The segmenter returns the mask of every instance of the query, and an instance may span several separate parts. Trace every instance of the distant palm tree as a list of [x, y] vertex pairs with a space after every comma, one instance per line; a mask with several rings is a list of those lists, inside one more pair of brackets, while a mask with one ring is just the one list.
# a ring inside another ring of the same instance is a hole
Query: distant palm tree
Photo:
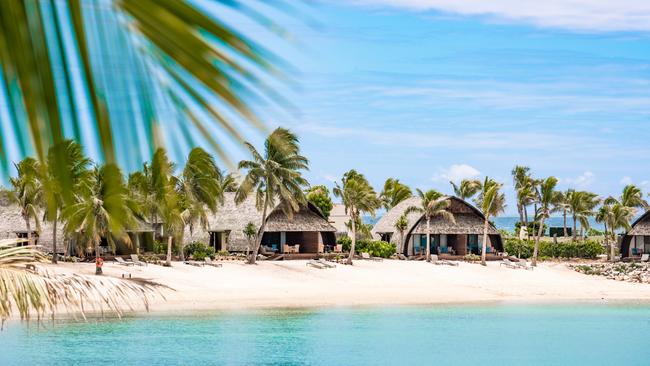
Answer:
[[517, 207], [521, 223], [528, 227], [526, 206], [531, 200], [532, 195], [531, 186], [532, 179], [530, 175], [530, 167], [516, 165], [511, 172], [511, 173], [515, 190], [517, 195]]
[[[193, 235], [194, 229], [197, 224], [205, 230], [209, 230], [208, 213], [216, 213], [218, 204], [223, 201], [223, 194], [220, 184], [220, 172], [212, 156], [200, 147], [196, 147], [191, 150], [184, 168], [177, 182], [177, 189], [183, 209], [181, 215], [185, 226], [189, 225], [190, 235]], [[183, 241], [181, 240], [180, 250], [181, 260], [184, 260]]]
[[36, 247], [29, 246], [15, 247], [19, 239], [0, 241], [0, 283], [6, 284], [0, 287], [0, 297], [3, 301], [0, 307], [0, 325], [10, 318], [15, 310], [22, 319], [28, 320], [35, 315], [41, 320], [45, 315], [52, 315], [61, 310], [80, 312], [82, 314], [87, 311], [113, 311], [119, 315], [125, 310], [131, 309], [134, 299], [141, 299], [142, 303], [148, 309], [150, 298], [158, 294], [159, 285], [153, 283], [129, 281], [111, 278], [106, 278], [99, 282], [87, 276], [77, 274], [69, 275], [59, 275], [47, 272], [38, 274], [26, 270], [26, 264], [46, 261], [41, 251]]
[[558, 193], [555, 189], [558, 179], [552, 176], [541, 181], [539, 193], [541, 194], [538, 202], [540, 206], [537, 215], [539, 222], [539, 227], [535, 239], [535, 243], [532, 260], [532, 265], [536, 267], [539, 248], [539, 243], [544, 231], [544, 222], [546, 218], [550, 217], [550, 214], [554, 211], [555, 204], [558, 200]]
[[[91, 171], [89, 168], [91, 164], [91, 160], [84, 155], [81, 145], [72, 140], [65, 140], [61, 143], [53, 146], [49, 149], [46, 161], [46, 168], [40, 176], [42, 186], [47, 187], [43, 190], [45, 197], [43, 204], [44, 214], [44, 219], [48, 221], [52, 222], [52, 263], [57, 263], [57, 226], [61, 210], [67, 205], [75, 203], [77, 197], [74, 192], [86, 191], [89, 187], [91, 175]], [[69, 180], [72, 190], [64, 190], [61, 183]]]
[[364, 176], [353, 169], [344, 174], [340, 185], [337, 181], [336, 183], [333, 192], [336, 197], [340, 197], [345, 208], [345, 212], [350, 216], [350, 221], [352, 240], [350, 252], [346, 263], [352, 265], [355, 253], [357, 230], [357, 226], [361, 221], [361, 214], [366, 213], [374, 215], [375, 211], [380, 208], [382, 204], [381, 200], [377, 197], [376, 193]]
[[426, 221], [427, 232], [426, 249], [426, 261], [431, 262], [431, 256], [430, 239], [431, 233], [430, 222], [432, 218], [439, 217], [452, 223], [455, 223], [455, 219], [453, 214], [447, 210], [450, 205], [449, 197], [445, 196], [436, 190], [429, 190], [425, 192], [417, 188], [417, 194], [420, 199], [420, 206], [411, 206], [406, 209], [405, 214], [407, 215], [413, 212], [422, 213]]
[[21, 212], [21, 216], [25, 222], [27, 233], [27, 240], [30, 245], [34, 245], [32, 234], [31, 221], [33, 218], [37, 231], [40, 231], [40, 222], [38, 216], [39, 209], [42, 204], [42, 185], [39, 177], [42, 172], [42, 166], [38, 161], [29, 157], [15, 165], [17, 172], [17, 176], [10, 178], [10, 183], [12, 188], [8, 193], [9, 200], [19, 206]]
[[235, 200], [238, 205], [246, 200], [251, 193], [255, 192], [257, 209], [262, 211], [261, 222], [253, 252], [249, 258], [249, 263], [254, 264], [260, 247], [266, 224], [268, 210], [276, 208], [276, 201], [287, 217], [291, 218], [295, 212], [298, 212], [301, 206], [307, 203], [303, 190], [309, 184], [302, 176], [302, 170], [308, 170], [308, 160], [300, 154], [299, 141], [297, 136], [285, 128], [276, 128], [265, 141], [264, 155], [260, 154], [256, 148], [249, 143], [245, 143], [254, 159], [239, 162], [239, 169], [248, 170], [235, 196]]
[[379, 197], [382, 201], [383, 205], [386, 210], [389, 210], [394, 207], [401, 202], [413, 196], [410, 188], [399, 181], [399, 179], [389, 178], [385, 181], [383, 189]]
[[490, 218], [495, 217], [505, 211], [505, 195], [499, 191], [503, 185], [494, 180], [486, 177], [481, 187], [481, 191], [475, 201], [477, 206], [484, 216], [484, 225], [481, 258], [481, 264], [485, 266], [486, 264], [486, 257], [489, 222]]
[[643, 199], [643, 194], [640, 188], [631, 184], [624, 187], [622, 194], [620, 198], [620, 204], [627, 207], [636, 208], [642, 208], [645, 210], [647, 210], [649, 206], [647, 201]]
[[569, 200], [570, 190], [563, 192], [557, 192], [557, 200], [555, 204], [555, 210], [563, 212], [563, 237], [568, 237], [567, 217], [567, 213], [570, 208], [569, 204]]
[[594, 193], [585, 191], [576, 191], [571, 189], [567, 191], [566, 201], [566, 205], [573, 218], [573, 240], [575, 241], [577, 237], [577, 227], [576, 223], [579, 221], [583, 229], [589, 226], [588, 218], [594, 215], [593, 211], [599, 202], [598, 195]]
[[403, 213], [396, 221], [394, 225], [394, 227], [400, 235], [400, 240], [398, 249], [398, 253], [402, 253], [404, 250], [404, 235], [408, 227], [409, 224], [407, 216]]
[[222, 192], [236, 192], [238, 188], [238, 184], [233, 174], [234, 173], [227, 173], [223, 171], [219, 170], [219, 184]]
[[457, 197], [463, 200], [468, 200], [480, 191], [482, 186], [480, 180], [470, 179], [463, 179], [458, 186], [452, 181], [448, 182], [453, 186], [454, 193]]
[[611, 240], [609, 257], [611, 261], [615, 261], [616, 235], [616, 230], [621, 229], [630, 230], [630, 223], [635, 214], [635, 208], [624, 205], [616, 199], [610, 196], [602, 202], [603, 203], [596, 216], [597, 221], [604, 223], [605, 227], [605, 234], [606, 246], [607, 244], [607, 230], [609, 227]]
[[244, 236], [247, 238], [248, 244], [248, 245], [246, 253], [248, 256], [252, 250], [254, 243], [258, 230], [254, 223], [253, 222], [249, 222], [245, 227], [243, 231]]
[[128, 192], [120, 170], [115, 164], [107, 164], [100, 166], [96, 166], [93, 171], [88, 191], [77, 192], [77, 202], [64, 208], [61, 215], [65, 222], [65, 230], [67, 234], [79, 234], [87, 248], [92, 247], [95, 253], [95, 257], [99, 258], [101, 254], [100, 249], [102, 238], [106, 239], [110, 247], [114, 250], [115, 246], [114, 238], [118, 238], [126, 242], [130, 242], [126, 230], [134, 224], [134, 217], [133, 213], [139, 210], [136, 203], [128, 199]]

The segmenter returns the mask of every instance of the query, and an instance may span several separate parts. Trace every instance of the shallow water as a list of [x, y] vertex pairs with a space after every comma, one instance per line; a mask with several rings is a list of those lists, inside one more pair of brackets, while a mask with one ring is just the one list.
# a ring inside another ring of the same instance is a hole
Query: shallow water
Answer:
[[354, 309], [277, 310], [180, 316], [152, 316], [83, 322], [63, 321], [39, 327], [10, 322], [0, 336], [0, 365], [200, 365], [209, 364], [232, 365], [425, 365], [650, 365], [650, 349], [647, 338], [650, 334], [650, 307], [622, 306], [565, 305], [561, 306], [413, 307]]

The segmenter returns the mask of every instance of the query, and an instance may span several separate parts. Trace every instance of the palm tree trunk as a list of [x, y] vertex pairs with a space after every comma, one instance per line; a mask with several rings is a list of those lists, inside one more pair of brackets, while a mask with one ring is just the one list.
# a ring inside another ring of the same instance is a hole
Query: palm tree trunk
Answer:
[[96, 271], [96, 275], [100, 275], [103, 273], [101, 267], [97, 266], [98, 261], [100, 258], [100, 247], [101, 239], [97, 240], [95, 240], [95, 257]]
[[574, 213], [573, 216], [573, 227], [572, 240], [575, 241], [576, 241], [577, 230], [576, 221], [576, 217]]
[[34, 245], [33, 240], [32, 242], [32, 237], [31, 232], [32, 234], [30, 220], [28, 216], [26, 216], [25, 219], [27, 234], [27, 241], [28, 245]]
[[519, 203], [517, 203], [517, 207], [519, 216], [519, 222], [522, 223], [523, 223], [524, 220], [523, 213], [522, 205]]
[[140, 250], [139, 233], [137, 232], [134, 233], [136, 244], [136, 254], [138, 255], [140, 254]]
[[402, 230], [400, 233], [400, 247], [398, 251], [398, 253], [403, 254], [405, 245], [404, 240], [404, 233]]
[[427, 217], [427, 231], [426, 250], [426, 261], [429, 262], [431, 261], [431, 257], [430, 238], [431, 235], [430, 230], [430, 219], [428, 215]]
[[539, 249], [539, 244], [541, 236], [543, 233], [544, 221], [544, 217], [542, 216], [540, 220], [539, 227], [536, 239], [535, 240], [534, 252], [533, 254], [532, 265], [535, 266], [537, 265], [537, 260]]
[[610, 260], [611, 262], [615, 262], [615, 256], [616, 240], [616, 236], [614, 228], [611, 228], [612, 239], [612, 243], [610, 245]]
[[248, 259], [249, 264], [256, 264], [256, 257], [257, 257], [265, 229], [267, 212], [268, 200], [268, 195], [265, 195], [264, 205], [262, 218], [262, 222], [259, 229], [256, 240], [255, 245], [251, 254]]
[[606, 222], [604, 224], [604, 243], [606, 247], [608, 259], [611, 259], [609, 258], [610, 252], [609, 254], [609, 249], [608, 230]]
[[351, 246], [350, 252], [348, 258], [346, 262], [346, 264], [351, 265], [353, 265], [353, 259], [355, 251], [356, 243], [356, 221], [354, 213], [353, 215], [351, 209], [351, 227], [352, 231]]
[[168, 238], [167, 252], [166, 261], [165, 265], [169, 267], [171, 266], [172, 249], [173, 237], [171, 234], [172, 233], [169, 233]]
[[53, 221], [53, 227], [52, 248], [53, 254], [52, 258], [52, 262], [53, 264], [57, 264], [58, 260], [57, 245], [57, 218], [55, 217]]
[[527, 209], [526, 205], [522, 205], [523, 207], [524, 218], [523, 222], [526, 228], [526, 231], [528, 228], [528, 220]]
[[482, 247], [481, 258], [481, 264], [486, 267], [486, 252], [487, 248], [488, 232], [488, 216], [485, 216], [484, 224], [483, 237]]
[[567, 212], [565, 208], [563, 211], [563, 236], [566, 238], [568, 236], [567, 223]]

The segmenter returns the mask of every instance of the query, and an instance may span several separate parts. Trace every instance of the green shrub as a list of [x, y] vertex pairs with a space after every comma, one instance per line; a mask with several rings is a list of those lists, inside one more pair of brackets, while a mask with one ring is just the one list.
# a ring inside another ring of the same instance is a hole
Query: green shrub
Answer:
[[221, 250], [217, 252], [216, 255], [221, 256], [228, 256], [231, 254], [226, 250]]
[[481, 260], [481, 257], [475, 254], [470, 253], [470, 254], [465, 255], [463, 258], [465, 261], [472, 262], [476, 262]]
[[[355, 247], [355, 252], [360, 253], [365, 252], [372, 256], [384, 258], [388, 258], [396, 253], [396, 245], [394, 244], [383, 241], [367, 240], [357, 240]], [[342, 245], [343, 252], [349, 252], [351, 248], [351, 238], [347, 237], [342, 237], [336, 242]]]
[[[592, 259], [605, 252], [605, 250], [599, 242], [594, 240], [587, 240], [583, 242], [556, 243], [545, 241], [541, 241], [539, 245], [539, 250], [538, 257], [559, 258], [581, 258]], [[518, 256], [522, 258], [531, 258], [534, 250], [534, 242], [530, 241], [515, 239], [506, 239], [504, 247], [506, 252], [510, 255]]]
[[184, 253], [186, 257], [191, 257], [195, 260], [202, 260], [207, 257], [214, 258], [215, 254], [215, 251], [213, 247], [208, 246], [204, 243], [200, 242], [193, 242], [188, 244], [184, 248]]
[[345, 252], [349, 252], [351, 247], [351, 239], [350, 237], [346, 235], [347, 236], [343, 236], [337, 239], [337, 244], [342, 245], [342, 250]]
[[[539, 222], [529, 222], [527, 227], [528, 233], [531, 237], [537, 235], [539, 228]], [[516, 222], [515, 225], [515, 233], [518, 237], [520, 230], [520, 229], [523, 224], [522, 222]], [[543, 229], [543, 233], [546, 233], [547, 231], [548, 226], [544, 223]]]
[[166, 252], [166, 248], [167, 248], [166, 244], [161, 242], [162, 241], [155, 240], [153, 243], [153, 248], [152, 246], [153, 252], [153, 253], [158, 254], [165, 254]]

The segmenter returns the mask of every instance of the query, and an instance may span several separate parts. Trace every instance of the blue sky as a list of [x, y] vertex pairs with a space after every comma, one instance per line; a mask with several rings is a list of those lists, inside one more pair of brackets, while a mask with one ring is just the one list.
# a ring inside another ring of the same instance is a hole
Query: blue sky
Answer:
[[[466, 1], [410, 0], [329, 1], [316, 3], [307, 11], [318, 24], [294, 19], [285, 23], [301, 44], [287, 53], [299, 72], [300, 90], [289, 94], [301, 113], [297, 117], [272, 121], [273, 125], [288, 126], [300, 134], [304, 152], [311, 160], [310, 182], [329, 185], [351, 167], [363, 172], [379, 190], [387, 177], [396, 177], [416, 188], [435, 188], [450, 194], [449, 180], [489, 175], [501, 181], [512, 199], [510, 171], [515, 164], [529, 165], [537, 178], [555, 174], [560, 180], [560, 188], [589, 189], [602, 195], [619, 194], [624, 184], [632, 182], [650, 190], [649, 159], [650, 120], [650, 6], [634, 1], [620, 2], [620, 6], [599, 4], [595, 1], [550, 1], [544, 11], [532, 7], [533, 2], [494, 1], [493, 6]], [[517, 212], [511, 202], [507, 213]]]

